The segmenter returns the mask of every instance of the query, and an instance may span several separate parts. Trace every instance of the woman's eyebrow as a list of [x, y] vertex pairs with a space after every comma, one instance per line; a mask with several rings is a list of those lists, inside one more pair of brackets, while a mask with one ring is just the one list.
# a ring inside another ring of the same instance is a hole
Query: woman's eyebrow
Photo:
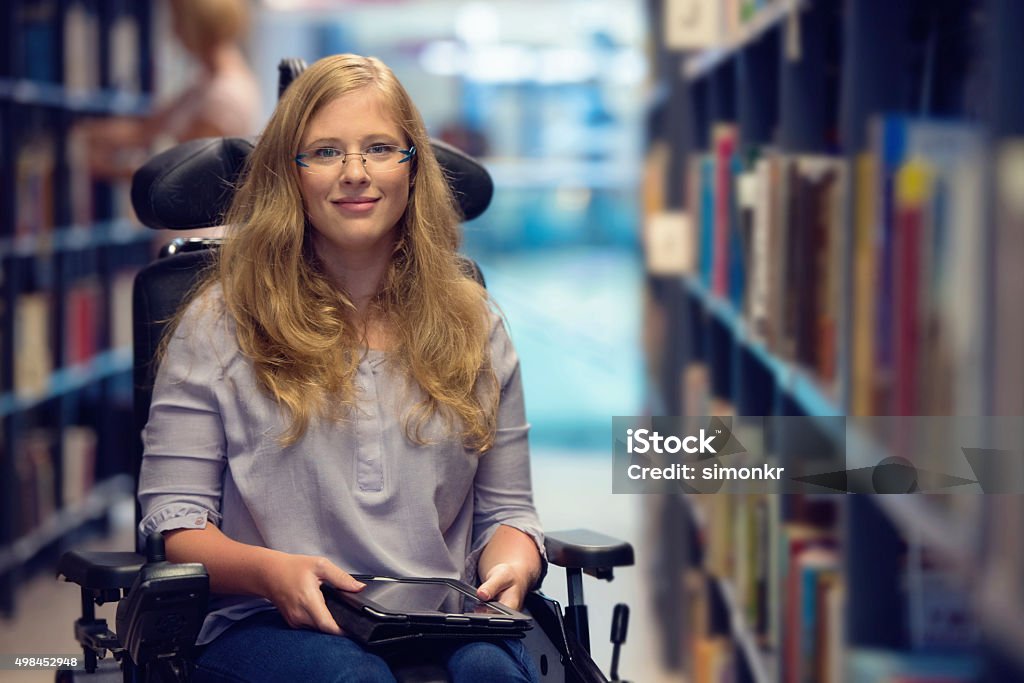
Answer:
[[[380, 141], [392, 142], [398, 144], [400, 139], [393, 134], [385, 133], [373, 133], [364, 136], [359, 142], [360, 146]], [[339, 148], [344, 146], [343, 142], [340, 138], [332, 137], [321, 137], [301, 146], [305, 148], [330, 146]]]

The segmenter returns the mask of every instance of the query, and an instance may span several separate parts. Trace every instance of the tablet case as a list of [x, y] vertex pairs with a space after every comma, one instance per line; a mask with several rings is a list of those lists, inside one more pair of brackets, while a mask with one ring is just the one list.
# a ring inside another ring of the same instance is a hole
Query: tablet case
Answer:
[[[429, 613], [416, 612], [406, 613], [386, 609], [361, 594], [339, 591], [324, 583], [321, 588], [328, 609], [347, 636], [367, 646], [386, 646], [416, 639], [450, 639], [483, 640], [522, 638], [533, 625], [531, 618], [496, 602], [483, 603], [501, 612], [500, 615]], [[460, 581], [449, 579], [429, 579], [385, 577], [354, 575], [360, 581], [380, 581], [433, 585], [443, 583], [474, 598], [476, 589]]]

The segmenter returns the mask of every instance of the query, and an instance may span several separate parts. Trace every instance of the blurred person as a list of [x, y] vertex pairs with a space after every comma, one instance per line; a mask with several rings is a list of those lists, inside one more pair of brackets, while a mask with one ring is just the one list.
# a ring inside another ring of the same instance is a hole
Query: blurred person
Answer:
[[[139, 488], [143, 534], [164, 533], [168, 560], [205, 564], [214, 595], [198, 641], [195, 681], [328, 680], [395, 681], [385, 660], [345, 636], [325, 605], [321, 584], [356, 593], [364, 587], [352, 574], [456, 578], [478, 586], [477, 596], [519, 609], [527, 593], [544, 576], [543, 535], [533, 502], [526, 423], [518, 357], [486, 290], [460, 269], [458, 207], [433, 152], [420, 113], [390, 69], [374, 58], [337, 54], [314, 63], [285, 92], [254, 150], [227, 218], [227, 235], [208, 277], [179, 313], [164, 340], [148, 425]], [[430, 642], [431, 655], [457, 681], [537, 681], [537, 675], [520, 639], [495, 642]]]
[[246, 0], [168, 0], [174, 35], [200, 67], [196, 81], [182, 92], [147, 116], [133, 117], [115, 117], [86, 121], [78, 128], [88, 149], [90, 169], [94, 176], [106, 179], [127, 178], [157, 150], [191, 139], [218, 136], [250, 136], [257, 133], [260, 105], [259, 88], [240, 46], [248, 32], [249, 14]]

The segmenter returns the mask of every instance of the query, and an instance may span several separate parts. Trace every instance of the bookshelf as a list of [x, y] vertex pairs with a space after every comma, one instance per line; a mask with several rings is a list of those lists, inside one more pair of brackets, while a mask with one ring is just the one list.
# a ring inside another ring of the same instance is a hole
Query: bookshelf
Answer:
[[90, 175], [74, 125], [88, 118], [139, 114], [149, 110], [152, 88], [151, 3], [122, 0], [13, 0], [0, 9], [0, 155], [0, 313], [0, 531], [0, 613], [13, 613], [18, 581], [49, 564], [75, 537], [104, 526], [111, 507], [132, 494], [134, 486], [127, 464], [136, 438], [123, 428], [131, 422], [131, 285], [134, 272], [151, 258], [151, 235], [129, 217], [127, 182], [105, 182]]
[[761, 7], [748, 21], [742, 24], [736, 32], [727, 36], [724, 45], [697, 52], [683, 63], [682, 76], [690, 81], [696, 81], [711, 73], [715, 68], [733, 58], [768, 31], [777, 28], [779, 24], [790, 18], [807, 4], [807, 0], [779, 0]]
[[[653, 31], [652, 68], [660, 98], [652, 101], [647, 177], [658, 184], [645, 204], [645, 227], [652, 215], [677, 211], [687, 218], [676, 272], [649, 274], [651, 406], [664, 415], [796, 415], [813, 417], [891, 415], [1022, 415], [1024, 410], [1024, 317], [1018, 313], [1024, 290], [1024, 203], [1014, 200], [1024, 189], [1024, 63], [1019, 52], [1024, 6], [1012, 0], [925, 1], [831, 0], [741, 2], [722, 5], [751, 13], [714, 47], [683, 53], [666, 48], [657, 18], [672, 15], [667, 0], [648, 0]], [[672, 548], [659, 571], [707, 576], [689, 596], [709, 610], [666, 632], [664, 649], [683, 646], [679, 664], [694, 681], [879, 681], [1024, 681], [1024, 632], [1015, 624], [1024, 604], [1021, 496], [942, 495], [795, 495], [754, 497], [721, 494], [679, 495], [653, 529]], [[867, 439], [863, 434], [832, 434], [829, 420], [820, 419], [823, 440]], [[1006, 474], [1024, 483], [1024, 471]]]

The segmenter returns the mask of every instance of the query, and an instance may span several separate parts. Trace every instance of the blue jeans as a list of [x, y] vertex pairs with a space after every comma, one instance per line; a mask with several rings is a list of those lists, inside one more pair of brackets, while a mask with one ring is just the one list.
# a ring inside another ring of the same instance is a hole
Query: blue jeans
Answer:
[[[300, 681], [304, 683], [396, 683], [384, 658], [363, 648], [351, 639], [309, 630], [292, 629], [275, 609], [254, 615], [237, 623], [203, 648], [197, 660], [193, 680], [197, 683], [256, 683], [262, 681]], [[452, 683], [498, 682], [533, 683], [540, 679], [520, 639], [497, 642], [434, 641], [422, 649], [426, 660], [447, 667]]]

